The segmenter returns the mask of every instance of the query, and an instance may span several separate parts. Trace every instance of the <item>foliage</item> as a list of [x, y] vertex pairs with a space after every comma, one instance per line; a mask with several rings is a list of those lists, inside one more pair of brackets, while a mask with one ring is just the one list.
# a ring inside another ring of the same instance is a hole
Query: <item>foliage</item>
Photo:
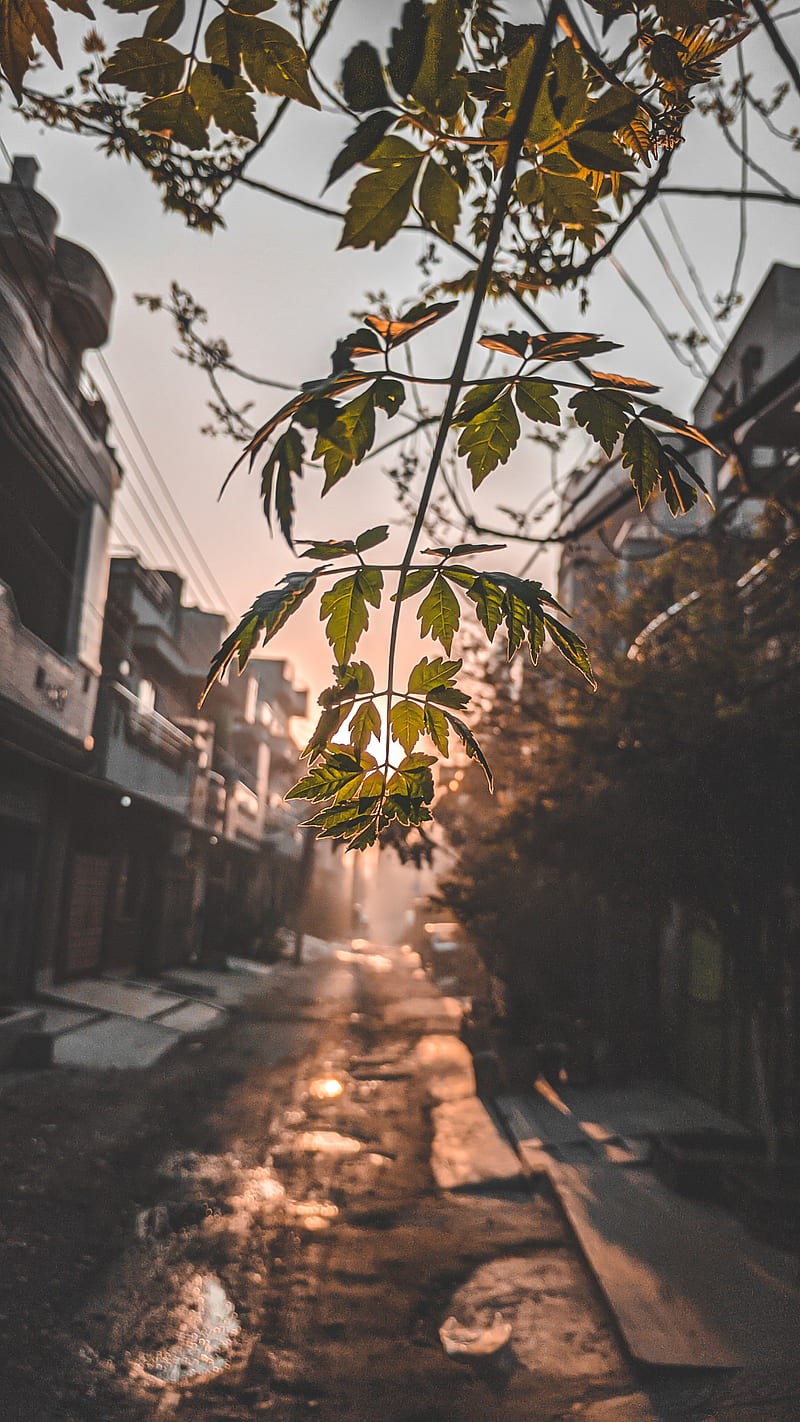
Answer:
[[[444, 890], [450, 908], [469, 926], [500, 974], [528, 993], [534, 1009], [594, 1014], [596, 1027], [626, 1035], [640, 1010], [624, 1004], [649, 981], [648, 957], [673, 903], [720, 935], [744, 1004], [781, 999], [785, 959], [794, 952], [786, 907], [800, 887], [797, 828], [800, 817], [800, 740], [796, 712], [800, 673], [796, 634], [796, 587], [800, 543], [765, 529], [758, 538], [723, 538], [677, 551], [661, 561], [657, 574], [625, 602], [605, 608], [608, 640], [598, 694], [590, 706], [553, 662], [512, 701], [500, 689], [486, 724], [501, 793], [491, 805], [471, 781], [440, 810], [459, 856]], [[627, 651], [655, 613], [670, 602], [680, 610], [639, 641], [637, 657]], [[613, 1004], [606, 1023], [597, 999]]]
[[[465, 563], [488, 550], [466, 544], [416, 552], [450, 429], [476, 490], [507, 462], [527, 427], [545, 440], [570, 414], [608, 456], [617, 450], [642, 506], [660, 491], [674, 514], [692, 507], [700, 484], [685, 450], [707, 437], [653, 401], [654, 386], [586, 365], [616, 344], [591, 333], [502, 330], [477, 338], [503, 368], [480, 380], [465, 379], [483, 299], [572, 283], [607, 249], [651, 190], [637, 181], [656, 159], [660, 173], [677, 142], [695, 90], [715, 78], [719, 59], [747, 30], [738, 0], [655, 0], [638, 10], [613, 0], [593, 0], [604, 24], [604, 51], [597, 53], [564, 0], [553, 0], [542, 23], [506, 23], [495, 0], [405, 0], [383, 55], [363, 39], [344, 57], [338, 101], [355, 124], [330, 166], [329, 184], [355, 177], [343, 215], [339, 246], [383, 248], [408, 223], [468, 256], [462, 277], [439, 285], [446, 300], [421, 302], [398, 316], [374, 311], [336, 345], [328, 374], [305, 383], [250, 437], [242, 457], [258, 469], [265, 518], [319, 567], [291, 573], [252, 604], [212, 662], [208, 686], [235, 659], [241, 672], [258, 643], [266, 645], [307, 597], [319, 591], [321, 616], [334, 658], [334, 679], [320, 696], [321, 716], [306, 748], [310, 771], [292, 794], [324, 805], [309, 822], [321, 833], [363, 848], [395, 822], [417, 827], [431, 818], [436, 758], [449, 755], [452, 738], [491, 778], [484, 752], [460, 715], [470, 699], [456, 681], [462, 663], [450, 656], [465, 610], [473, 616], [491, 643], [502, 628], [510, 660], [525, 644], [534, 665], [548, 642], [594, 686], [587, 649], [541, 583]], [[199, 0], [189, 15], [182, 0], [105, 0], [134, 30], [109, 53], [93, 31], [77, 93], [43, 94], [27, 81], [36, 42], [61, 62], [47, 0], [10, 0], [0, 41], [0, 70], [26, 115], [100, 136], [107, 151], [136, 158], [160, 185], [165, 203], [199, 227], [214, 227], [221, 196], [242, 174], [289, 103], [321, 108], [313, 55], [340, 3], [330, 0], [313, 39], [304, 45], [306, 4], [295, 5], [300, 37], [269, 18], [275, 0]], [[308, 468], [321, 471], [323, 498], [370, 455], [383, 422], [396, 417], [418, 377], [393, 362], [394, 352], [449, 315], [468, 293], [468, 317], [451, 373], [437, 382], [446, 393], [436, 443], [406, 551], [399, 566], [364, 559], [387, 535], [384, 527], [343, 539], [299, 540], [295, 530], [295, 486]], [[423, 656], [404, 687], [395, 684], [398, 619], [412, 600], [422, 636], [438, 643], [447, 658]], [[373, 611], [389, 600], [393, 608], [386, 684], [355, 657]], [[265, 129], [259, 122], [261, 95], [278, 95], [282, 105]], [[190, 346], [213, 372], [227, 357], [221, 348]], [[85, 0], [56, 0], [90, 18]], [[184, 308], [184, 332], [198, 318]]]

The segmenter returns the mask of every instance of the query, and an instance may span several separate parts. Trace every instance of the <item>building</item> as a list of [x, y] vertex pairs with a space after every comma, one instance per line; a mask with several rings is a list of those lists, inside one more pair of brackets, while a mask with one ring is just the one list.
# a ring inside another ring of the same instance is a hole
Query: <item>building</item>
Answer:
[[[91, 821], [94, 801], [92, 770], [94, 719], [101, 672], [100, 661], [110, 507], [121, 473], [106, 438], [107, 416], [101, 401], [87, 393], [81, 365], [85, 351], [105, 343], [114, 296], [106, 273], [91, 253], [58, 235], [56, 209], [35, 189], [36, 161], [16, 159], [10, 184], [0, 184], [0, 490], [5, 514], [0, 524], [0, 998], [14, 999], [31, 993], [39, 980], [62, 971], [65, 957], [91, 929], [96, 907], [82, 869], [79, 826]], [[74, 885], [70, 906], [62, 898], [67, 877]], [[61, 933], [66, 913], [66, 944]]]
[[296, 823], [302, 812], [283, 805], [282, 795], [298, 774], [298, 749], [291, 732], [291, 718], [306, 715], [307, 700], [287, 662], [254, 660], [242, 678], [228, 677], [197, 710], [209, 664], [227, 630], [223, 615], [183, 604], [183, 580], [175, 571], [148, 569], [137, 556], [108, 559], [111, 507], [122, 473], [107, 437], [108, 414], [83, 377], [83, 354], [107, 340], [113, 297], [110, 282], [94, 255], [57, 235], [58, 213], [36, 189], [36, 160], [16, 159], [10, 183], [0, 185], [0, 485], [6, 516], [0, 524], [0, 1006], [30, 998], [63, 980], [106, 974], [154, 974], [196, 957], [259, 952], [291, 906], [302, 842]]

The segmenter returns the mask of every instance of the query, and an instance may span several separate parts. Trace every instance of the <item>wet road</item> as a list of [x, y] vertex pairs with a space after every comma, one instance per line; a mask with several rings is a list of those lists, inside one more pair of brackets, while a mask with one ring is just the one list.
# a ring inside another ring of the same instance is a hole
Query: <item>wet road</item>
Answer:
[[[0, 1115], [9, 1147], [1, 1179], [0, 1300], [6, 1342], [0, 1360], [0, 1417], [5, 1422], [229, 1422], [260, 1417], [287, 1422], [314, 1416], [333, 1422], [550, 1422], [579, 1416], [590, 1422], [713, 1422], [793, 1422], [800, 1413], [784, 1380], [635, 1372], [571, 1236], [551, 1199], [528, 1193], [501, 1151], [473, 1159], [478, 1135], [458, 1141], [453, 1123], [471, 1110], [472, 1069], [457, 1036], [456, 1007], [435, 993], [410, 951], [312, 945], [311, 961], [299, 970], [280, 964], [257, 999], [222, 1033], [172, 1056], [148, 1072], [44, 1078], [0, 1099]], [[482, 1330], [498, 1317], [511, 1325], [511, 1341], [497, 1356], [464, 1362], [446, 1356], [438, 1331], [450, 1315], [463, 1327]], [[473, 1183], [458, 1191], [435, 1183], [444, 1157], [447, 1170]], [[437, 1167], [434, 1128], [445, 1118], [450, 1126]]]

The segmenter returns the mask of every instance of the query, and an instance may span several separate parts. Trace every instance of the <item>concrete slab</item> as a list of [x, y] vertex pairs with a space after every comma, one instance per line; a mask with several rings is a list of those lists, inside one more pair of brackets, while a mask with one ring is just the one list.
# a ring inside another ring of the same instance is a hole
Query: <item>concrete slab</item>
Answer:
[[519, 1180], [521, 1169], [517, 1155], [503, 1138], [485, 1108], [476, 1096], [444, 1102], [435, 1108], [432, 1114], [434, 1137], [432, 1145], [431, 1164], [436, 1182], [441, 1189], [456, 1189], [466, 1185]]
[[182, 967], [169, 972], [167, 979], [169, 986], [187, 997], [224, 1007], [234, 1007], [242, 1005], [251, 997], [264, 991], [264, 979], [259, 975], [240, 970], [227, 972], [188, 967]]
[[657, 1083], [640, 1082], [610, 1090], [598, 1087], [561, 1089], [559, 1095], [586, 1133], [597, 1139], [600, 1132], [607, 1137], [635, 1137], [673, 1132], [700, 1132], [711, 1130], [737, 1135], [749, 1134], [741, 1124], [727, 1117], [706, 1103], [670, 1086]]
[[560, 1112], [538, 1094], [534, 1096], [524, 1095], [502, 1095], [497, 1098], [497, 1103], [513, 1137], [519, 1144], [526, 1142], [541, 1145], [567, 1145], [588, 1140], [577, 1117], [568, 1111]]
[[43, 1008], [43, 1017], [42, 1030], [54, 1036], [81, 1026], [85, 1026], [99, 1018], [102, 1014], [88, 1009], [84, 1010], [74, 1007], [45, 1004]]
[[633, 1355], [649, 1365], [720, 1368], [764, 1364], [766, 1360], [797, 1356], [800, 1345], [800, 1294], [796, 1282], [796, 1259], [754, 1240], [723, 1211], [675, 1196], [647, 1171], [626, 1171], [612, 1165], [572, 1166], [552, 1161], [547, 1171], [566, 1214]]
[[126, 1069], [143, 1069], [155, 1064], [181, 1037], [182, 1033], [150, 1021], [116, 1016], [102, 1019], [58, 1036], [54, 1044], [54, 1065], [102, 1070], [111, 1068]]
[[181, 997], [146, 983], [136, 983], [106, 979], [85, 979], [61, 985], [47, 991], [47, 999], [58, 1004], [89, 1008], [98, 1011], [119, 1014], [142, 1020], [152, 1017], [173, 1006], [177, 1007], [181, 1001]]
[[155, 1020], [154, 1025], [161, 1025], [183, 1033], [191, 1033], [223, 1025], [229, 1015], [221, 1008], [200, 1001], [185, 1002], [185, 1003], [162, 1014]]

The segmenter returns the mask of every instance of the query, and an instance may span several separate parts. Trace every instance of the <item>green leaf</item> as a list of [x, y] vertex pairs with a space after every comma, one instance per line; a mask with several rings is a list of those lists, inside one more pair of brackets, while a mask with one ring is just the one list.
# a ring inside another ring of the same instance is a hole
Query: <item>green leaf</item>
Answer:
[[148, 101], [133, 113], [141, 130], [162, 134], [191, 150], [205, 149], [209, 142], [207, 128], [189, 92], [182, 90]]
[[332, 738], [336, 733], [349, 712], [350, 706], [341, 706], [324, 710], [308, 742], [301, 753], [302, 758], [307, 759], [313, 763], [328, 747]]
[[487, 760], [478, 742], [468, 726], [458, 718], [446, 712], [447, 720], [461, 741], [468, 757], [480, 765], [485, 775], [489, 789], [493, 789], [493, 776]]
[[381, 107], [389, 102], [389, 96], [384, 82], [380, 58], [374, 46], [366, 41], [360, 41], [349, 52], [344, 61], [341, 78], [343, 98], [348, 107], [358, 112]]
[[198, 62], [189, 80], [189, 90], [199, 113], [206, 127], [212, 118], [220, 129], [255, 141], [259, 135], [255, 117], [255, 102], [250, 88], [242, 78], [231, 74], [228, 70], [203, 62]]
[[353, 747], [357, 750], [363, 750], [373, 738], [379, 739], [381, 732], [381, 715], [374, 702], [370, 701], [361, 704], [355, 712], [350, 723], [350, 736]]
[[279, 524], [289, 546], [293, 548], [292, 537], [293, 495], [292, 488], [292, 475], [302, 475], [304, 449], [302, 439], [297, 429], [291, 425], [276, 441], [262, 470], [261, 491], [264, 511], [271, 529], [273, 503], [279, 519]]
[[418, 202], [420, 211], [425, 222], [448, 240], [453, 240], [460, 213], [461, 193], [458, 185], [449, 172], [430, 157], [424, 169], [420, 186]]
[[442, 756], [446, 758], [449, 754], [449, 743], [448, 724], [445, 714], [432, 705], [426, 705], [424, 719], [425, 730]]
[[544, 615], [544, 622], [548, 635], [563, 657], [580, 672], [595, 690], [597, 683], [594, 678], [584, 642], [570, 629], [548, 615]]
[[350, 135], [331, 166], [325, 186], [325, 190], [354, 166], [369, 158], [383, 138], [395, 116], [389, 111], [384, 110], [370, 114]]
[[595, 389], [587, 389], [579, 392], [569, 400], [569, 404], [574, 413], [577, 423], [586, 429], [591, 436], [603, 449], [608, 456], [612, 454], [620, 437], [628, 427], [633, 408], [629, 399], [614, 392], [605, 393]]
[[640, 391], [646, 393], [656, 393], [660, 387], [654, 385], [649, 382], [635, 378], [591, 369], [589, 373], [597, 386], [609, 386], [631, 391]]
[[445, 661], [441, 656], [430, 659], [425, 655], [412, 670], [409, 676], [407, 689], [410, 694], [425, 695], [433, 689], [451, 684], [462, 666], [461, 659]]
[[453, 686], [438, 686], [430, 689], [428, 693], [428, 703], [434, 703], [438, 705], [455, 709], [464, 709], [470, 702], [470, 696]]
[[642, 417], [650, 421], [660, 424], [701, 444], [718, 454], [723, 453], [710, 439], [699, 430], [668, 410], [661, 406], [651, 404], [643, 399], [641, 412]]
[[407, 0], [402, 11], [399, 26], [392, 29], [388, 58], [388, 72], [395, 91], [402, 97], [407, 97], [419, 72], [424, 53], [427, 24], [426, 7], [423, 0]]
[[614, 133], [627, 124], [636, 114], [639, 107], [639, 97], [635, 92], [621, 85], [614, 85], [598, 97], [592, 100], [587, 118], [587, 124], [591, 129]]
[[286, 799], [300, 799], [314, 802], [334, 799], [338, 802], [349, 798], [364, 778], [365, 771], [361, 759], [340, 751], [326, 754], [323, 763], [313, 769], [287, 792]]
[[400, 743], [407, 754], [412, 751], [424, 728], [424, 708], [416, 702], [404, 699], [395, 703], [392, 707], [390, 715], [390, 728], [392, 738]]
[[453, 420], [455, 426], [469, 423], [476, 416], [484, 411], [497, 400], [500, 394], [506, 387], [508, 381], [502, 380], [482, 383], [468, 388], [457, 410]]
[[535, 422], [560, 425], [561, 421], [560, 409], [555, 398], [556, 388], [552, 383], [540, 380], [527, 379], [516, 382], [514, 393], [517, 405], [521, 413]]
[[320, 607], [321, 620], [327, 619], [326, 634], [339, 664], [348, 662], [369, 622], [368, 604], [379, 607], [383, 578], [379, 568], [361, 568], [341, 579], [322, 595]]
[[381, 525], [367, 530], [359, 535], [355, 541], [355, 551], [361, 553], [381, 544], [387, 540], [389, 536], [389, 525]]
[[302, 556], [322, 561], [327, 561], [355, 554], [355, 543], [351, 540], [329, 540], [325, 541], [303, 540], [297, 540], [301, 545], [307, 545], [303, 550]]
[[528, 332], [520, 332], [512, 329], [506, 332], [487, 334], [479, 339], [478, 344], [486, 348], [521, 358], [525, 356], [530, 338]]
[[430, 113], [440, 113], [446, 116], [453, 114], [460, 105], [460, 99], [454, 104], [459, 88], [452, 83], [461, 53], [461, 9], [459, 0], [436, 0], [428, 12], [428, 21], [421, 64], [413, 85], [413, 97]]
[[449, 584], [441, 574], [436, 573], [431, 588], [417, 610], [417, 616], [421, 624], [421, 633], [424, 637], [429, 635], [442, 644], [449, 656], [452, 645], [453, 636], [459, 625], [460, 619], [460, 611], [458, 601]]
[[248, 44], [243, 50], [242, 57], [247, 74], [259, 91], [283, 96], [318, 110], [321, 105], [309, 84], [307, 55], [288, 30], [270, 21], [258, 20], [259, 29], [253, 48]]
[[122, 40], [110, 58], [106, 67], [99, 77], [99, 82], [103, 84], [118, 84], [130, 91], [155, 96], [167, 95], [178, 88], [184, 71], [186, 56], [168, 43], [160, 40], [144, 37]]
[[445, 558], [456, 556], [475, 555], [504, 549], [507, 544], [485, 544], [461, 543], [451, 548], [447, 547], [434, 547], [421, 550], [423, 554]]
[[[201, 706], [214, 682], [222, 673], [237, 653], [244, 637], [248, 655], [258, 633], [263, 633], [262, 645], [266, 645], [275, 635], [311, 592], [315, 586], [319, 573], [315, 570], [310, 572], [297, 572], [286, 575], [278, 587], [259, 596], [234, 630], [224, 641], [212, 660], [208, 676], [200, 701]], [[248, 659], [246, 655], [243, 661], [240, 657], [240, 671]], [[257, 625], [254, 632], [253, 625], [255, 619]]]
[[[399, 600], [404, 601], [420, 592], [432, 582], [436, 571], [432, 569], [416, 569], [408, 573], [405, 578]], [[397, 599], [398, 593], [392, 596], [393, 601]]]
[[477, 616], [487, 635], [489, 642], [493, 641], [496, 632], [503, 618], [503, 590], [485, 574], [478, 574], [467, 593], [468, 598], [474, 603]]
[[144, 33], [146, 37], [164, 40], [171, 38], [177, 31], [183, 22], [185, 15], [185, 0], [163, 0], [156, 7], [148, 18], [145, 26]]
[[374, 399], [376, 406], [381, 407], [390, 419], [400, 408], [405, 401], [405, 389], [402, 382], [392, 377], [381, 377], [376, 383], [374, 390]]
[[362, 459], [374, 441], [375, 429], [374, 397], [376, 387], [375, 383], [341, 408], [335, 419], [319, 431], [313, 453], [314, 460], [322, 457], [326, 473], [323, 496]]
[[424, 156], [422, 152], [404, 140], [396, 139], [397, 144], [403, 143], [403, 149], [394, 160], [360, 178], [351, 192], [339, 248], [347, 247], [362, 248], [372, 244], [377, 250], [386, 244], [402, 225], [409, 211], [421, 163]]
[[588, 84], [579, 52], [571, 39], [564, 39], [555, 47], [552, 57], [554, 70], [550, 84], [550, 95], [553, 111], [562, 130], [568, 131], [576, 125], [585, 113], [589, 100]]
[[593, 189], [584, 179], [567, 175], [563, 176], [540, 170], [542, 189], [541, 203], [547, 223], [557, 223], [566, 229], [592, 227], [596, 226], [603, 220], [603, 214], [598, 206]]
[[357, 696], [374, 691], [374, 674], [369, 664], [362, 662], [351, 662], [334, 669], [336, 677], [335, 683], [321, 692], [318, 698], [319, 704], [328, 709], [347, 703], [350, 710]]
[[528, 631], [530, 611], [526, 604], [512, 592], [507, 590], [503, 597], [503, 611], [507, 634], [507, 655], [509, 662], [513, 658], [525, 639]]
[[579, 132], [567, 139], [567, 146], [572, 157], [586, 169], [606, 174], [634, 171], [637, 165], [610, 134], [583, 127]]
[[621, 460], [623, 467], [629, 470], [631, 480], [637, 493], [640, 508], [644, 508], [647, 501], [658, 485], [661, 447], [656, 435], [637, 417], [631, 421], [623, 439]]
[[500, 398], [471, 420], [462, 430], [458, 443], [458, 453], [465, 457], [472, 476], [473, 488], [477, 489], [484, 480], [498, 465], [506, 462], [519, 439], [520, 425], [512, 400], [510, 391], [506, 391]]

